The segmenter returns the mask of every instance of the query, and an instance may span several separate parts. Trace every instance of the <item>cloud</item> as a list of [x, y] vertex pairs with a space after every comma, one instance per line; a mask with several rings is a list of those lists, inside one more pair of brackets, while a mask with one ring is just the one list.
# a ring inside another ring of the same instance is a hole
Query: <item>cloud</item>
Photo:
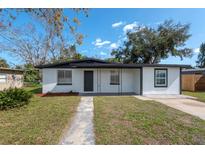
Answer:
[[124, 24], [123, 23], [121, 20], [120, 22], [114, 23], [112, 25], [113, 28], [116, 28]]
[[199, 48], [195, 48], [194, 51], [195, 53], [199, 53], [200, 51], [200, 49]]
[[138, 26], [137, 22], [136, 21], [130, 24], [125, 25], [123, 28], [123, 30], [125, 33], [129, 31], [133, 30], [133, 28]]
[[119, 48], [118, 47], [117, 43], [112, 43], [111, 45], [110, 43], [110, 48], [113, 49]]
[[106, 53], [101, 51], [100, 54], [100, 55], [105, 56], [108, 54]]
[[105, 45], [112, 43], [111, 42], [107, 40], [103, 41], [99, 38], [98, 38], [93, 42], [92, 43], [92, 44], [99, 48], [100, 48]]

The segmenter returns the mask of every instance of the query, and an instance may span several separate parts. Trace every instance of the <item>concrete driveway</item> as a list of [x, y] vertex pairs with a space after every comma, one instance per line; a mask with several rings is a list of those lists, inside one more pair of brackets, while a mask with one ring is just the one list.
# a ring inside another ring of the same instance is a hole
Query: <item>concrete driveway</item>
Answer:
[[205, 120], [205, 103], [201, 102], [196, 100], [196, 98], [184, 95], [145, 95], [143, 96], [134, 96], [137, 98], [143, 100], [153, 100], [159, 102], [168, 106], [179, 110], [184, 112], [198, 117], [204, 120]]

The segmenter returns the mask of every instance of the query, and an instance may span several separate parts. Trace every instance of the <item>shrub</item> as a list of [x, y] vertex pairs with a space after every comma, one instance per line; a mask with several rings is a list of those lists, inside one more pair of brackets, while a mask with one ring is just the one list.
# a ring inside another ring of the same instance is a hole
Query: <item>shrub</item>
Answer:
[[5, 90], [1, 92], [0, 93], [0, 110], [8, 109], [16, 107], [19, 107], [29, 103], [30, 98], [31, 100], [32, 94], [30, 92], [23, 90], [25, 89], [12, 88]]
[[35, 69], [33, 65], [31, 64], [28, 64], [24, 65], [24, 82], [31, 83], [35, 83], [33, 84], [39, 83], [40, 77], [41, 79], [39, 72], [39, 70]]

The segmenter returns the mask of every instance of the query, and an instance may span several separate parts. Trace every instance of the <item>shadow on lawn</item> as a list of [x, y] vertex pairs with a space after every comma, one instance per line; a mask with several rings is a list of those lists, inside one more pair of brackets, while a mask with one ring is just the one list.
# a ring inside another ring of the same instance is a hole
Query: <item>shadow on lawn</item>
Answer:
[[33, 94], [38, 94], [42, 93], [42, 88], [40, 87], [28, 87], [25, 89]]
[[31, 93], [36, 94], [42, 93], [42, 88], [39, 87], [31, 90], [30, 91]]

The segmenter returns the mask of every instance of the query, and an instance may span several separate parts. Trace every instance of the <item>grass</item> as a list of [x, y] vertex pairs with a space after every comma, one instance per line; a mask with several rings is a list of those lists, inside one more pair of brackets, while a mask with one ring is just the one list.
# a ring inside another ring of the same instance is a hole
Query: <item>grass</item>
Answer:
[[[76, 110], [78, 104], [80, 100], [80, 97], [72, 97], [68, 96], [62, 97], [42, 97], [34, 96], [29, 104], [23, 107], [5, 111], [0, 111], [0, 144], [58, 144], [59, 140], [61, 137], [64, 129], [68, 126], [71, 119]], [[26, 88], [26, 89], [35, 93], [39, 87], [31, 88]]]
[[205, 92], [195, 92], [183, 91], [183, 94], [186, 95], [192, 96], [195, 97], [200, 101], [205, 102]]
[[96, 144], [205, 144], [205, 121], [198, 118], [182, 112], [171, 108], [157, 102], [151, 101], [145, 101], [139, 100], [133, 97], [118, 97], [94, 97], [94, 121], [96, 140]]

